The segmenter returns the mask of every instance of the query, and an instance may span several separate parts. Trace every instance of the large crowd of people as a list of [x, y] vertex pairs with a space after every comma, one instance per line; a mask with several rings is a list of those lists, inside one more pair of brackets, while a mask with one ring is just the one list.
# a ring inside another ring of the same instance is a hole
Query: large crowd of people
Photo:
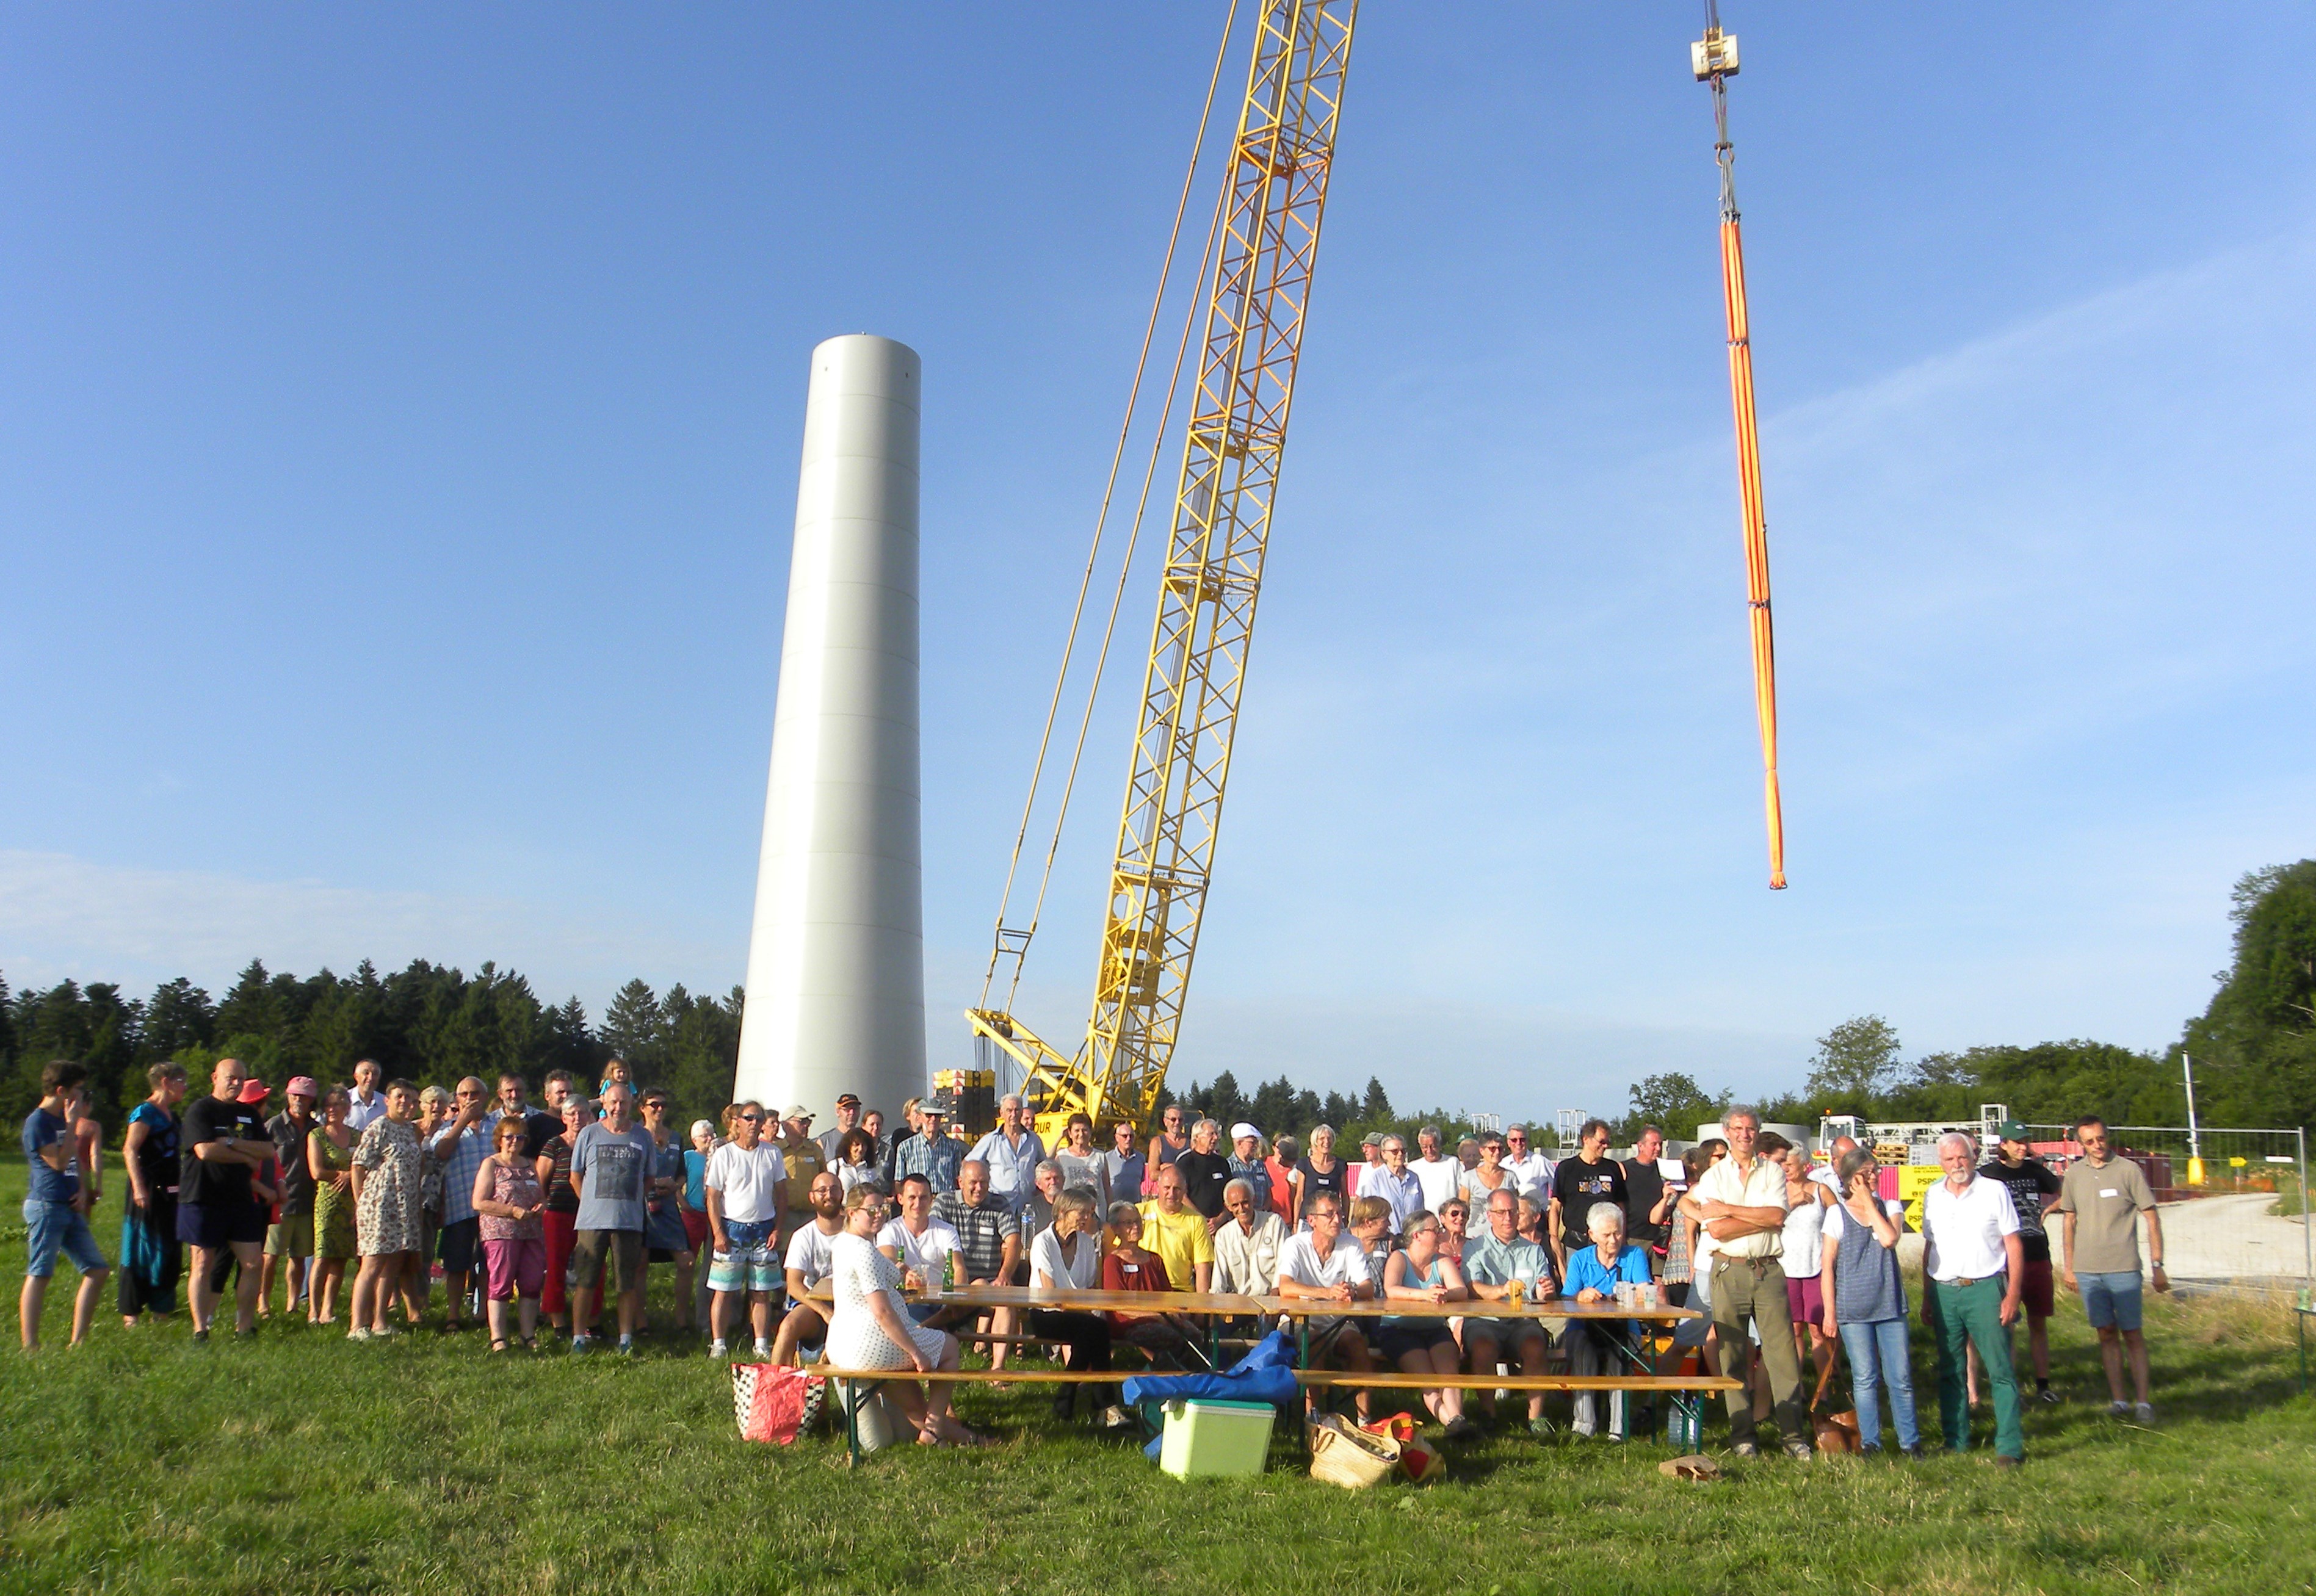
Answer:
[[[494, 1355], [563, 1338], [572, 1353], [637, 1347], [653, 1267], [671, 1271], [673, 1334], [704, 1333], [711, 1356], [918, 1372], [954, 1368], [970, 1341], [999, 1369], [1026, 1346], [1055, 1349], [1069, 1369], [1104, 1374], [1125, 1348], [1160, 1369], [1200, 1367], [1207, 1327], [1179, 1305], [1184, 1292], [1308, 1299], [1305, 1344], [1314, 1364], [1441, 1377], [1422, 1401], [1452, 1441], [1507, 1423], [1554, 1433], [1544, 1392], [1500, 1414], [1466, 1376], [1706, 1367], [1741, 1381], [1726, 1396], [1730, 1449], [1755, 1455], [1766, 1417], [1794, 1458], [1813, 1452], [1811, 1414], [1846, 1360], [1859, 1445], [1880, 1450], [1885, 1408], [1899, 1452], [1926, 1445], [1913, 1390], [1904, 1208], [1880, 1191], [1873, 1154], [1838, 1137], [1822, 1164], [1740, 1108], [1723, 1115], [1722, 1135], [1669, 1161], [1654, 1126], [1619, 1160], [1597, 1119], [1556, 1161], [1519, 1125], [1445, 1144], [1438, 1128], [1366, 1137], [1354, 1163], [1323, 1124], [1300, 1139], [1163, 1109], [1154, 1130], [1073, 1115], [1048, 1149], [1013, 1095], [978, 1137], [913, 1099], [895, 1128], [849, 1092], [818, 1136], [808, 1107], [736, 1103], [679, 1133], [668, 1098], [613, 1059], [592, 1083], [550, 1072], [535, 1106], [519, 1074], [421, 1088], [361, 1060], [342, 1086], [293, 1076], [280, 1094], [227, 1057], [192, 1099], [183, 1067], [157, 1064], [124, 1132], [118, 1307], [127, 1326], [173, 1315], [181, 1279], [197, 1342], [225, 1318], [239, 1339], [278, 1313], [369, 1342], [418, 1329], [441, 1276], [441, 1333], [480, 1325]], [[1999, 1467], [2023, 1460], [2026, 1404], [2053, 1403], [2045, 1328], [2055, 1298], [2050, 1216], [2062, 1216], [2063, 1277], [2098, 1334], [2113, 1413], [2153, 1421], [2141, 1306], [2144, 1279], [2165, 1290], [2160, 1221], [2145, 1176], [2086, 1115], [2063, 1175], [2036, 1159], [2014, 1122], [1988, 1158], [1961, 1133], [1938, 1144], [1944, 1177], [1923, 1196], [1920, 1320], [1933, 1346], [1941, 1440], [1964, 1450], [1983, 1394]], [[91, 1223], [104, 1186], [104, 1144], [78, 1064], [49, 1064], [22, 1139], [31, 1169], [21, 1340], [33, 1350], [59, 1256], [79, 1271], [70, 1341], [85, 1338], [110, 1270]], [[974, 1310], [916, 1299], [925, 1288], [979, 1284], [1132, 1294], [1133, 1307]], [[1662, 1344], [1632, 1320], [1492, 1316], [1486, 1303], [1629, 1304], [1640, 1297], [1697, 1309]], [[975, 1444], [939, 1383], [897, 1385], [927, 1444]], [[1574, 1395], [1570, 1432], [1614, 1440], [1629, 1431], [1626, 1391]], [[1104, 1385], [1057, 1385], [1056, 1417], [1127, 1423]], [[2026, 1319], [2032, 1396], [2014, 1367], [2011, 1330]]]

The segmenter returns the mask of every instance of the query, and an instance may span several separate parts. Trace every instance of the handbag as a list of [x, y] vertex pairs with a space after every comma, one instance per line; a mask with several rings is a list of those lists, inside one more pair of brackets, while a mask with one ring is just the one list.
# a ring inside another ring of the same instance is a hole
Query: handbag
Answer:
[[1358, 1426], [1362, 1431], [1394, 1441], [1400, 1448], [1399, 1467], [1411, 1483], [1425, 1483], [1444, 1472], [1445, 1461], [1439, 1451], [1419, 1435], [1417, 1422], [1410, 1413], [1403, 1412]]
[[1388, 1437], [1364, 1431], [1335, 1414], [1325, 1414], [1310, 1423], [1311, 1477], [1350, 1489], [1366, 1488], [1390, 1477], [1398, 1469], [1401, 1444]]
[[743, 1440], [786, 1445], [794, 1440], [804, 1421], [808, 1378], [801, 1370], [788, 1366], [762, 1363], [744, 1364], [736, 1362], [730, 1366], [735, 1416]]

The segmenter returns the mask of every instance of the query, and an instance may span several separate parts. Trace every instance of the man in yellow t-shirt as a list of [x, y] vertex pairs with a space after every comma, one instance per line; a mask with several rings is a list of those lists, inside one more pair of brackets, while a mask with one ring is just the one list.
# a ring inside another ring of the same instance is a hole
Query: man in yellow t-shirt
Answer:
[[1178, 1290], [1206, 1292], [1211, 1289], [1215, 1259], [1210, 1230], [1204, 1217], [1185, 1201], [1185, 1180], [1174, 1166], [1169, 1164], [1156, 1172], [1154, 1199], [1139, 1205], [1145, 1226], [1143, 1244], [1163, 1260], [1171, 1286]]
[[811, 1111], [801, 1104], [788, 1109], [777, 1144], [787, 1169], [786, 1203], [779, 1232], [779, 1244], [784, 1258], [786, 1244], [798, 1228], [813, 1221], [814, 1210], [810, 1194], [813, 1180], [827, 1167], [819, 1145], [810, 1135]]

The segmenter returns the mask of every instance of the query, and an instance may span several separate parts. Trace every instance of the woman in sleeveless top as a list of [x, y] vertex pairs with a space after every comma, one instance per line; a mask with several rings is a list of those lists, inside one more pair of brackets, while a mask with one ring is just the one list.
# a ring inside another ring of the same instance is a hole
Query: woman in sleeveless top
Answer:
[[323, 1121], [307, 1135], [306, 1155], [315, 1187], [315, 1278], [309, 1296], [309, 1323], [334, 1325], [346, 1263], [357, 1255], [356, 1205], [352, 1191], [352, 1154], [358, 1139], [344, 1122], [352, 1102], [349, 1091], [334, 1086], [325, 1099]]
[[[1407, 1219], [1401, 1249], [1392, 1253], [1385, 1268], [1383, 1294], [1387, 1300], [1441, 1304], [1465, 1299], [1470, 1294], [1457, 1261], [1440, 1253], [1443, 1229], [1436, 1215], [1419, 1209]], [[1379, 1322], [1379, 1340], [1385, 1358], [1409, 1374], [1434, 1373], [1453, 1378], [1457, 1373], [1461, 1359], [1448, 1318], [1425, 1315], [1387, 1315]], [[1463, 1392], [1451, 1386], [1423, 1391], [1425, 1404], [1446, 1428], [1446, 1439], [1459, 1441], [1474, 1437], [1478, 1431], [1463, 1412]]]
[[133, 1326], [144, 1313], [167, 1314], [174, 1311], [175, 1285], [181, 1271], [182, 1245], [176, 1235], [177, 1191], [180, 1170], [178, 1104], [186, 1092], [186, 1074], [182, 1065], [167, 1060], [147, 1071], [153, 1092], [130, 1115], [123, 1151], [130, 1198], [124, 1213], [119, 1306], [126, 1325]]
[[1347, 1184], [1348, 1171], [1343, 1162], [1332, 1156], [1336, 1131], [1323, 1124], [1312, 1130], [1310, 1154], [1296, 1162], [1291, 1179], [1295, 1215], [1298, 1222], [1307, 1211], [1311, 1200], [1322, 1192], [1332, 1193], [1338, 1200], [1339, 1211], [1347, 1211], [1351, 1194]]
[[545, 1195], [533, 1161], [521, 1156], [527, 1128], [521, 1119], [508, 1115], [494, 1127], [494, 1153], [480, 1164], [471, 1195], [486, 1262], [487, 1309], [492, 1352], [503, 1352], [512, 1343], [507, 1323], [510, 1299], [518, 1302], [520, 1335], [525, 1350], [535, 1350], [539, 1303], [546, 1271], [544, 1228]]
[[[832, 1241], [830, 1285], [833, 1296], [824, 1356], [829, 1367], [850, 1369], [955, 1370], [959, 1363], [958, 1342], [945, 1332], [913, 1324], [902, 1296], [900, 1268], [876, 1247], [873, 1238], [884, 1218], [887, 1199], [875, 1186], [863, 1184], [845, 1195], [845, 1230]], [[883, 1386], [918, 1428], [920, 1445], [978, 1444], [986, 1440], [958, 1422], [949, 1411], [949, 1386], [900, 1379]]]
[[1911, 1455], [1920, 1454], [1920, 1440], [1911, 1378], [1907, 1297], [1895, 1248], [1903, 1227], [1902, 1208], [1893, 1217], [1879, 1200], [1875, 1189], [1877, 1164], [1869, 1151], [1853, 1147], [1836, 1165], [1843, 1196], [1826, 1214], [1822, 1245], [1825, 1332], [1838, 1333], [1849, 1357], [1853, 1399], [1863, 1451], [1878, 1452], [1882, 1441], [1878, 1397], [1887, 1395], [1900, 1449]]

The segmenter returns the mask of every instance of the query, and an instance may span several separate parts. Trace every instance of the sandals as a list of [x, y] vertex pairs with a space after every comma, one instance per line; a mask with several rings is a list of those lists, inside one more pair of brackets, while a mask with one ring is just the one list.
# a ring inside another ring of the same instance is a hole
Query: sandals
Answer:
[[537, 1338], [534, 1334], [521, 1338], [521, 1346], [527, 1351], [537, 1351]]
[[489, 1351], [494, 1354], [501, 1354], [505, 1352], [512, 1343], [509, 1338], [494, 1337], [489, 1344]]

